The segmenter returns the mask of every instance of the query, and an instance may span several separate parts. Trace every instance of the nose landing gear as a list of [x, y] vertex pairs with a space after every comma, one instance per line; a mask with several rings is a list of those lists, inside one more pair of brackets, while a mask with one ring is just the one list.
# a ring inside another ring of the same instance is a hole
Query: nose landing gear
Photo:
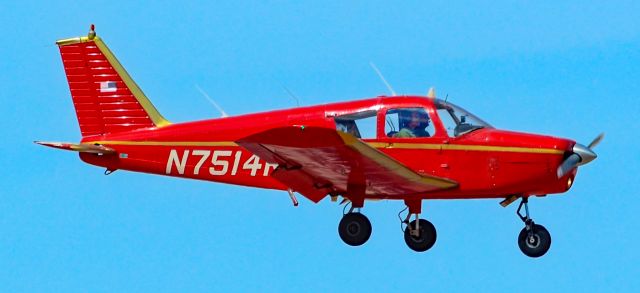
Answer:
[[[535, 222], [529, 217], [528, 201], [528, 197], [523, 197], [521, 202], [516, 212], [520, 219], [524, 222], [525, 226], [518, 235], [518, 245], [521, 251], [526, 255], [530, 257], [535, 258], [542, 256], [548, 251], [551, 245], [551, 236], [544, 226], [533, 223]], [[523, 206], [525, 207], [525, 215], [520, 214]]]

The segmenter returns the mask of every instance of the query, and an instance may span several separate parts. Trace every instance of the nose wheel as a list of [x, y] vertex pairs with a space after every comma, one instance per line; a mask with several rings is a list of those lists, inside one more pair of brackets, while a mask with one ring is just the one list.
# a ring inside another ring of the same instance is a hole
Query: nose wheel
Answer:
[[544, 226], [535, 224], [530, 228], [526, 227], [522, 229], [518, 237], [518, 243], [519, 247], [524, 254], [530, 257], [534, 258], [539, 257], [543, 255], [549, 250], [551, 242], [551, 237], [549, 233]]
[[371, 235], [372, 231], [372, 227], [370, 222], [368, 218], [362, 214], [358, 212], [350, 212], [345, 214], [339, 223], [338, 230], [340, 238], [347, 244], [351, 246], [358, 246], [362, 245], [367, 242]]
[[[533, 223], [535, 222], [529, 217], [528, 201], [528, 197], [523, 197], [521, 202], [517, 210], [517, 214], [525, 224], [525, 226], [518, 235], [518, 245], [521, 251], [526, 255], [533, 258], [542, 257], [550, 249], [551, 243], [551, 238], [550, 234], [544, 226]], [[523, 206], [525, 207], [525, 215], [520, 214]]]

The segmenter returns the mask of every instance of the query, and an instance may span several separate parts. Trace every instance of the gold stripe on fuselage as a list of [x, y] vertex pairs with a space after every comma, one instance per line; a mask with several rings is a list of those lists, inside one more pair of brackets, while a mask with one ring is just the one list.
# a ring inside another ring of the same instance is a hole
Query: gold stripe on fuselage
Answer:
[[[397, 149], [434, 150], [449, 150], [472, 151], [503, 152], [527, 153], [550, 154], [564, 154], [563, 150], [544, 148], [510, 147], [500, 146], [470, 145], [448, 144], [403, 143], [392, 143], [370, 142], [367, 144], [375, 148], [382, 149], [389, 149], [393, 148]], [[212, 147], [219, 146], [237, 146], [236, 142], [228, 141], [93, 141], [91, 142], [84, 142], [83, 144], [118, 145], [153, 146], [208, 146]]]
[[386, 143], [374, 142], [368, 144], [376, 148], [385, 148], [408, 149], [419, 149], [440, 150], [438, 149], [447, 150], [479, 151], [500, 152], [532, 153], [553, 154], [564, 154], [563, 150], [544, 148], [513, 147], [499, 146], [475, 145], [445, 144], [436, 144], [414, 143]]

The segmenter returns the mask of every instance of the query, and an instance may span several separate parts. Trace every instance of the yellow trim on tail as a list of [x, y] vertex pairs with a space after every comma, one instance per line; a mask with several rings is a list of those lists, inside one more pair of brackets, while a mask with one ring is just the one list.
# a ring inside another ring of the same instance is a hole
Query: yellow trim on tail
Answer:
[[89, 41], [89, 38], [87, 37], [73, 37], [75, 38], [70, 38], [58, 40], [57, 39], [56, 43], [58, 46], [62, 46], [74, 44], [81, 43]]
[[163, 117], [138, 86], [107, 46], [102, 40], [102, 39], [96, 36], [93, 40], [97, 46], [123, 80], [132, 93], [150, 117], [154, 124], [158, 127], [161, 127], [172, 124]]

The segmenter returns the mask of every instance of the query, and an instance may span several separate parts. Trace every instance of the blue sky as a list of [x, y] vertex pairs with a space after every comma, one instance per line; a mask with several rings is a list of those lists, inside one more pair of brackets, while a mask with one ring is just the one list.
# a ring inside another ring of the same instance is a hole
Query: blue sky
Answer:
[[[544, 292], [588, 291], [639, 291], [638, 172], [640, 65], [640, 6], [637, 1], [494, 1], [490, 3], [405, 1], [401, 5], [390, 1], [231, 1], [224, 3], [151, 1], [125, 4], [108, 1], [22, 1], [0, 3], [1, 34], [0, 44], [0, 115], [2, 143], [0, 147], [0, 291], [116, 292], [121, 291], [404, 291], [504, 291], [529, 287]], [[104, 176], [101, 169], [81, 163], [75, 154], [35, 146], [33, 140], [78, 141], [80, 136], [55, 39], [85, 35], [91, 22], [160, 111], [174, 123], [219, 115], [194, 87], [200, 84], [230, 115], [295, 106], [283, 85], [299, 96], [303, 105], [358, 99], [383, 94], [387, 91], [368, 64], [373, 60], [399, 93], [425, 94], [430, 86], [499, 128], [556, 135], [587, 143], [603, 130], [608, 135], [596, 150], [600, 158], [580, 171], [572, 190], [565, 194], [530, 200], [534, 219], [548, 228], [554, 238], [550, 252], [540, 259], [528, 259], [517, 249], [516, 238], [522, 224], [514, 214], [516, 206], [501, 208], [496, 200], [452, 201], [425, 201], [423, 214], [438, 228], [438, 242], [428, 253], [414, 254], [404, 244], [396, 215], [403, 204], [389, 201], [369, 203], [364, 210], [374, 226], [371, 240], [359, 249], [343, 245], [336, 232], [342, 209], [328, 200], [317, 205], [301, 198], [301, 206], [293, 209], [286, 193], [124, 172]]]

